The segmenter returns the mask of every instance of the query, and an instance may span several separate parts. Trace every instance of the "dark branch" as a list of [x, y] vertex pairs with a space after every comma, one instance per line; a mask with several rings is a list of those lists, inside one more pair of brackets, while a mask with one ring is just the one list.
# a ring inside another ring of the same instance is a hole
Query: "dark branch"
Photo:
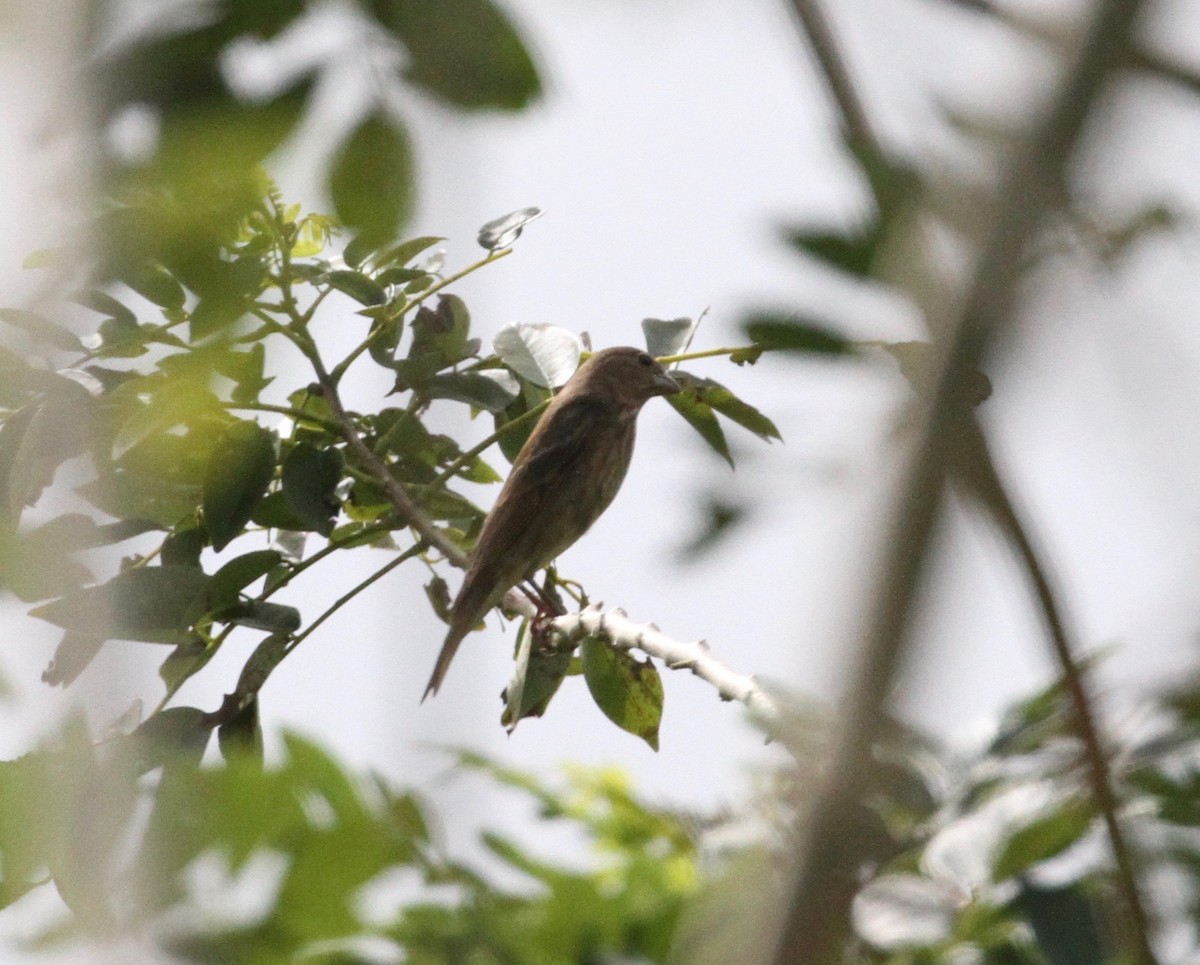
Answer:
[[[1056, 97], [1013, 157], [996, 206], [980, 231], [980, 253], [960, 310], [929, 320], [932, 332], [954, 332], [936, 388], [920, 423], [918, 439], [891, 525], [876, 598], [868, 618], [857, 670], [850, 683], [823, 786], [805, 823], [798, 855], [795, 883], [775, 962], [822, 964], [840, 959], [839, 948], [847, 933], [850, 893], [838, 883], [837, 869], [853, 871], [861, 857], [860, 844], [847, 834], [846, 817], [862, 796], [871, 767], [872, 748], [907, 639], [918, 584], [941, 506], [948, 472], [955, 462], [954, 433], [970, 383], [991, 346], [1003, 336], [1017, 302], [1023, 259], [1047, 209], [1051, 208], [1078, 137], [1111, 72], [1125, 62], [1140, 0], [1100, 0]], [[1146, 935], [1136, 941], [1140, 960], [1153, 961]]]

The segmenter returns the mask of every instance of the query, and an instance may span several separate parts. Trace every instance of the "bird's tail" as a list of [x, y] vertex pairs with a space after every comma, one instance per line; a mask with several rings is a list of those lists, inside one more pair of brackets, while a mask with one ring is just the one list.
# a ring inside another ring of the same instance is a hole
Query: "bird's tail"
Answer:
[[422, 698], [422, 702], [429, 697], [436, 694], [442, 683], [450, 665], [463, 639], [472, 627], [460, 627], [457, 620], [451, 628], [439, 653], [432, 673]]
[[436, 694], [463, 639], [477, 626], [490, 608], [493, 601], [487, 597], [491, 573], [480, 574], [470, 572], [451, 608], [450, 627], [423, 696], [422, 702], [430, 696]]

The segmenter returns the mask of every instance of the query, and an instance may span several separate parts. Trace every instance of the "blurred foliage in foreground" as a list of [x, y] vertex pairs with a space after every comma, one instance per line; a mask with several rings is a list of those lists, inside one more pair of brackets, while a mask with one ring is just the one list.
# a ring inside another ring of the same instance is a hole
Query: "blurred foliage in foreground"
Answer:
[[[485, 780], [536, 806], [544, 822], [566, 826], [591, 844], [591, 858], [568, 868], [542, 856], [538, 845], [482, 830], [483, 859], [467, 863], [448, 856], [428, 803], [372, 774], [354, 774], [297, 734], [285, 735], [283, 759], [265, 768], [255, 756], [232, 754], [219, 766], [201, 766], [199, 747], [182, 745], [172, 727], [189, 732], [185, 708], [97, 744], [75, 723], [34, 753], [0, 765], [0, 856], [4, 872], [1, 895], [12, 915], [28, 891], [54, 885], [66, 905], [60, 921], [33, 942], [40, 948], [119, 941], [161, 947], [181, 961], [201, 963], [367, 962], [472, 963], [652, 962], [723, 963], [759, 960], [784, 888], [793, 814], [782, 812], [780, 799], [804, 809], [805, 772], [776, 778], [769, 794], [720, 815], [685, 815], [648, 804], [614, 771], [574, 769], [553, 785], [470, 754], [458, 755], [458, 779]], [[854, 900], [855, 936], [840, 961], [909, 964], [955, 961], [1048, 964], [1109, 962], [1111, 880], [1102, 831], [1086, 796], [1061, 690], [1055, 686], [1012, 708], [988, 745], [967, 758], [895, 726], [877, 750], [871, 793], [846, 820], [870, 843], [868, 864], [845, 872]], [[1200, 690], [1193, 688], [1144, 709], [1113, 751], [1120, 791], [1149, 868], [1176, 898], [1159, 913], [1181, 943], [1194, 941], [1200, 921], [1197, 760], [1200, 755]], [[802, 735], [809, 752], [820, 743], [820, 724]]]

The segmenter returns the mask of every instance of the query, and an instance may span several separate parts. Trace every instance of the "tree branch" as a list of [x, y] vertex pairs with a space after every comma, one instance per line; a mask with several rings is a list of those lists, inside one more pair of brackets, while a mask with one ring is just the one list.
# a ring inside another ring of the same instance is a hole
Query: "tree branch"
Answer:
[[383, 459], [367, 446], [342, 404], [338, 388], [319, 358], [312, 354], [310, 361], [313, 365], [325, 400], [344, 440], [381, 487], [403, 522], [417, 532], [423, 540], [439, 550], [454, 565], [462, 569], [466, 565], [467, 555], [462, 549], [447, 538], [418, 507], [401, 484], [392, 474]]
[[845, 137], [852, 146], [879, 159], [886, 159], [886, 155], [874, 132], [828, 20], [818, 0], [789, 0], [794, 15], [828, 85], [841, 119]]
[[[1100, 0], [1055, 99], [1013, 156], [999, 194], [1002, 203], [987, 211], [978, 237], [982, 242], [970, 284], [957, 308], [944, 308], [945, 317], [929, 319], [931, 331], [953, 333], [935, 390], [920, 421], [918, 440], [897, 502], [875, 598], [867, 619], [857, 669], [851, 680], [822, 787], [802, 828], [793, 890], [774, 960], [779, 965], [801, 962], [814, 965], [837, 961], [849, 927], [848, 905], [852, 895], [838, 878], [839, 872], [853, 873], [862, 859], [862, 842], [854, 839], [846, 819], [864, 793], [872, 766], [872, 748], [905, 645], [921, 575], [941, 506], [947, 473], [954, 462], [954, 435], [975, 370], [1010, 322], [1017, 299], [1023, 259], [1047, 209], [1051, 208], [1074, 146], [1105, 81], [1125, 61], [1140, 0]], [[1140, 935], [1133, 950], [1142, 962], [1153, 962], [1147, 935]]]
[[714, 658], [706, 641], [682, 642], [666, 636], [652, 623], [636, 623], [620, 608], [604, 610], [593, 604], [578, 612], [555, 618], [550, 624], [554, 635], [573, 645], [588, 635], [601, 638], [621, 650], [638, 649], [650, 656], [660, 658], [669, 669], [685, 669], [714, 687], [722, 700], [735, 700], [745, 705], [754, 715], [768, 724], [776, 722], [781, 718], [779, 708], [753, 677], [736, 673]]
[[1140, 894], [1135, 857], [1126, 839], [1118, 814], [1118, 803], [1104, 746], [1093, 711], [1082, 669], [1075, 658], [1078, 648], [1072, 642], [1046, 570], [1000, 477], [981, 428], [974, 418], [963, 427], [959, 461], [954, 467], [954, 475], [985, 509], [1018, 556], [1031, 582], [1055, 658], [1061, 669], [1064, 685], [1074, 710], [1073, 723], [1084, 752], [1093, 799], [1105, 825], [1128, 918], [1127, 939], [1133, 939], [1146, 956], [1150, 921]]

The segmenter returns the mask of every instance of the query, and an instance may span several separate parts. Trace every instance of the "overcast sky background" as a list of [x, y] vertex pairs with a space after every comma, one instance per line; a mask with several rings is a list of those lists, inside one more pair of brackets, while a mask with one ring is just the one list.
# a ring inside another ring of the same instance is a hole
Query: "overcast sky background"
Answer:
[[[786, 251], [778, 236], [782, 224], [853, 225], [868, 209], [865, 191], [843, 156], [824, 91], [782, 3], [709, 0], [511, 2], [548, 87], [544, 101], [520, 116], [461, 116], [415, 98], [404, 106], [420, 162], [420, 206], [408, 233], [445, 235], [449, 268], [475, 261], [477, 226], [512, 209], [537, 204], [547, 212], [517, 243], [515, 255], [458, 285], [485, 342], [506, 322], [547, 322], [590, 333], [595, 346], [639, 342], [641, 318], [695, 315], [708, 308], [696, 349], [739, 342], [738, 322], [751, 307], [788, 307], [826, 318], [854, 337], [899, 340], [922, 336], [912, 309], [883, 290], [867, 291]], [[1123, 703], [1195, 666], [1200, 578], [1200, 447], [1197, 442], [1200, 277], [1196, 231], [1191, 225], [1141, 243], [1110, 275], [1062, 258], [1030, 280], [1028, 306], [1010, 343], [988, 367], [996, 392], [982, 410], [1000, 459], [1054, 566], [1071, 621], [1086, 646], [1114, 648], [1103, 669], [1106, 693]], [[886, 358], [831, 362], [766, 357], [753, 369], [709, 359], [688, 368], [726, 384], [777, 421], [786, 442], [769, 446], [731, 427], [738, 467], [732, 474], [664, 402], [652, 401], [641, 417], [638, 451], [621, 495], [592, 532], [559, 561], [594, 596], [681, 639], [706, 638], [721, 661], [822, 700], [835, 700], [870, 574], [907, 386]], [[429, 611], [416, 569], [401, 568], [339, 613], [276, 672], [262, 702], [265, 726], [299, 728], [351, 761], [432, 793], [457, 845], [479, 820], [520, 834], [529, 817], [469, 782], [440, 783], [446, 765], [428, 744], [466, 745], [548, 776], [566, 759], [621, 765], [651, 799], [703, 808], [742, 800], [753, 768], [776, 757], [734, 707], [686, 673], [664, 672], [667, 701], [659, 754], [605, 722], [578, 678], [567, 681], [545, 719], [524, 722], [508, 737], [497, 723], [511, 661], [511, 627], [469, 637], [438, 699], [417, 703], [445, 629]], [[968, 154], [952, 134], [942, 110], [1013, 119], [1048, 86], [1045, 56], [1006, 29], [937, 1], [837, 3], [836, 24], [883, 139], [905, 153], [961, 165]], [[943, 524], [900, 704], [909, 718], [958, 743], [979, 737], [1006, 703], [1047, 681], [1052, 669], [1020, 576], [989, 527], [955, 504]], [[19, 261], [66, 229], [63, 187], [82, 183], [76, 156], [39, 136], [62, 114], [72, 5], [49, 11], [29, 0], [2, 8], [18, 29], [0, 23], [0, 204], [0, 304], [14, 305], [36, 294]], [[1189, 217], [1200, 208], [1200, 109], [1157, 80], [1123, 86], [1080, 160], [1081, 175], [1099, 209], [1117, 219], [1145, 202], [1169, 198]], [[143, 644], [112, 644], [68, 694], [50, 693], [38, 680], [57, 635], [8, 605], [1, 667], [11, 687], [0, 750], [13, 757], [66, 706], [86, 697], [97, 719], [120, 715], [139, 694], [150, 704], [162, 693], [154, 672], [163, 652]], [[352, 66], [317, 96], [308, 129], [274, 164], [285, 195], [319, 211], [331, 209], [320, 188], [321, 145], [353, 123], [363, 84]], [[754, 507], [750, 520], [710, 557], [680, 561], [705, 493], [733, 493]], [[363, 549], [297, 589], [292, 599], [313, 615], [387, 558]], [[1182, 1], [1165, 4], [1148, 33], [1181, 60], [1200, 67], [1200, 12]], [[253, 644], [249, 637], [228, 647], [180, 697], [204, 708], [216, 706]], [[382, 406], [387, 383], [364, 367], [349, 402], [362, 409]], [[353, 305], [331, 301], [323, 334], [357, 340]], [[296, 40], [292, 53], [345, 43], [331, 19]], [[1053, 28], [1082, 3], [1029, 4]], [[487, 424], [462, 425], [449, 407], [438, 415], [448, 431], [483, 438]], [[280, 382], [302, 378], [292, 359]]]

